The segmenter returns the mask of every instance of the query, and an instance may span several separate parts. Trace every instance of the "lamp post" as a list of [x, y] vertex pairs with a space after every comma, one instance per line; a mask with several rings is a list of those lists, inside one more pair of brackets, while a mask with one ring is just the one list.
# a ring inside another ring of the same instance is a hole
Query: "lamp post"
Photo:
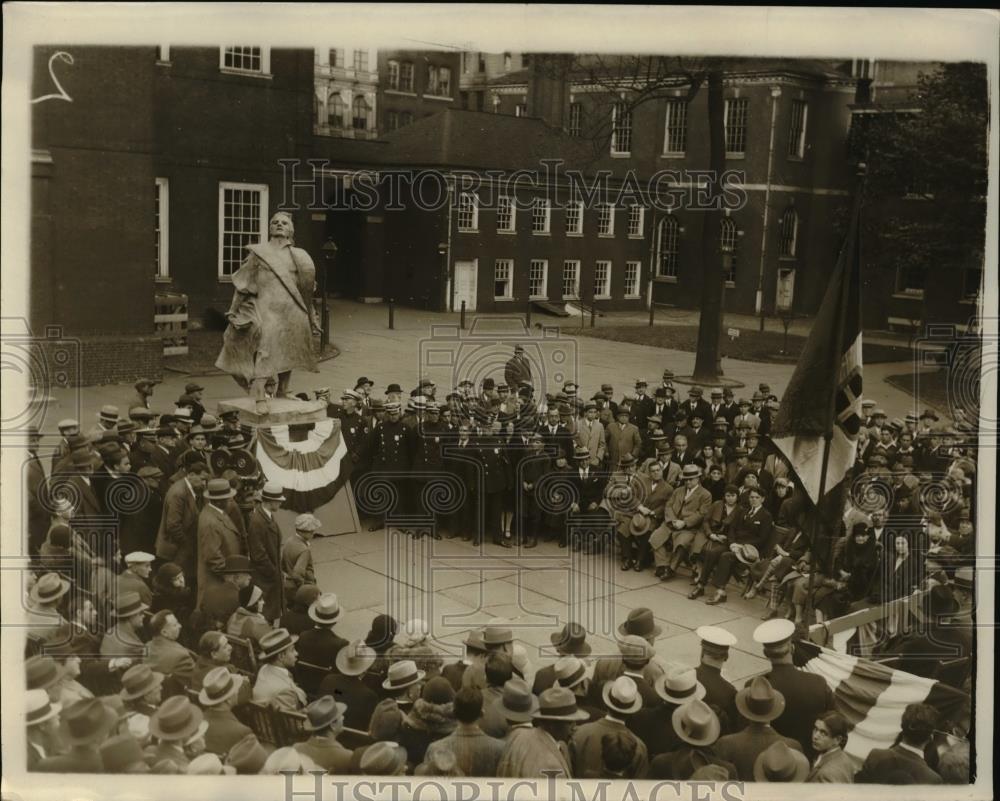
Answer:
[[446, 280], [446, 285], [448, 288], [448, 297], [446, 298], [445, 311], [452, 311], [453, 306], [454, 290], [452, 284], [447, 255], [448, 255], [448, 245], [444, 242], [440, 242], [437, 247], [438, 254], [442, 257], [444, 270], [443, 274]]
[[329, 314], [327, 292], [329, 273], [333, 266], [334, 260], [338, 249], [332, 238], [328, 237], [322, 248], [325, 264], [325, 268], [322, 273], [320, 285], [321, 297], [321, 323], [322, 335], [321, 352], [326, 349], [329, 342]]

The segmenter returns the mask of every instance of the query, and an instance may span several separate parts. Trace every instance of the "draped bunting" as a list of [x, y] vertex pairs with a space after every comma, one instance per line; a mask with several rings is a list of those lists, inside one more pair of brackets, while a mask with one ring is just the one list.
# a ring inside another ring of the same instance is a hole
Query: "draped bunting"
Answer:
[[311, 512], [332, 500], [340, 489], [347, 477], [341, 469], [341, 461], [348, 452], [341, 433], [339, 421], [331, 418], [315, 424], [304, 441], [290, 441], [289, 426], [284, 425], [258, 429], [256, 455], [265, 476], [283, 486], [286, 499], [285, 508], [298, 512]]

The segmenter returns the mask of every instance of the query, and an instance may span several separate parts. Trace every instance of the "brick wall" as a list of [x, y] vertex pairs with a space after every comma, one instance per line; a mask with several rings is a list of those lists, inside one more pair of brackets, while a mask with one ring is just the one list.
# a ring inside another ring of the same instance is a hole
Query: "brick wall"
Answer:
[[141, 377], [160, 378], [162, 374], [163, 348], [161, 340], [157, 337], [121, 337], [94, 336], [80, 338], [80, 354], [82, 365], [82, 383], [88, 385], [99, 385], [128, 382], [133, 382]]

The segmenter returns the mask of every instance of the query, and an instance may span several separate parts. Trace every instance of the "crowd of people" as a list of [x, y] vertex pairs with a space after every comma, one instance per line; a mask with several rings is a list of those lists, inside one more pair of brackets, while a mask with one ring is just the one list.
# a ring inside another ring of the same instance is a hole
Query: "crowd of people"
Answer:
[[[804, 491], [769, 435], [778, 400], [763, 383], [747, 398], [691, 385], [680, 402], [669, 369], [652, 391], [643, 379], [619, 400], [610, 384], [584, 399], [575, 383], [536, 397], [528, 361], [518, 347], [499, 381], [461, 382], [439, 402], [435, 384], [424, 378], [405, 400], [400, 384], [389, 384], [382, 398], [365, 376], [333, 403], [328, 389], [314, 391], [338, 420], [348, 453], [342, 464], [359, 487], [367, 476], [392, 475], [401, 505], [421, 512], [427, 485], [441, 474], [457, 476], [468, 494], [456, 510], [437, 513], [429, 534], [508, 546], [615, 550], [623, 572], [651, 570], [664, 583], [690, 578], [688, 598], [724, 604], [730, 591], [761, 600], [763, 621], [753, 637], [773, 667], [737, 689], [720, 673], [737, 637], [718, 627], [701, 627], [702, 657], [697, 667], [664, 662], [655, 652], [656, 610], [636, 609], [619, 629], [618, 655], [592, 658], [586, 631], [572, 622], [551, 636], [557, 658], [538, 665], [503, 620], [467, 634], [463, 659], [447, 662], [425, 622], [377, 615], [367, 636], [351, 643], [335, 632], [342, 611], [334, 587], [318, 587], [310, 543], [323, 524], [312, 514], [300, 514], [285, 532], [274, 516], [285, 500], [283, 488], [260, 475], [236, 411], [211, 416], [202, 403], [203, 387], [190, 382], [170, 414], [152, 412], [153, 381], [140, 381], [127, 415], [106, 404], [89, 432], [67, 418], [46, 470], [37, 433], [29, 439], [27, 540], [34, 566], [27, 594], [28, 767], [55, 772], [268, 773], [319, 770], [337, 774], [541, 777], [549, 770], [570, 778], [738, 779], [748, 781], [968, 782], [969, 755], [964, 733], [924, 703], [907, 707], [898, 744], [872, 752], [860, 769], [842, 750], [851, 726], [836, 710], [826, 681], [793, 666], [794, 643], [809, 624], [922, 591], [933, 628], [878, 639], [877, 650], [894, 654], [903, 669], [969, 690], [971, 679], [975, 472], [974, 432], [942, 425], [932, 410], [895, 421], [867, 400], [846, 512], [819, 544]], [[286, 712], [302, 724], [290, 740], [262, 722], [260, 708]]]

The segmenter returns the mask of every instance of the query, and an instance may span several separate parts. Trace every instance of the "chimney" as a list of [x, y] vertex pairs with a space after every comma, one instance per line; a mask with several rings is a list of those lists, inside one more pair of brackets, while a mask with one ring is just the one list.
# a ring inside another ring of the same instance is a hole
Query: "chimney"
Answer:
[[569, 76], [573, 58], [572, 54], [544, 54], [531, 54], [528, 79], [527, 108], [528, 116], [540, 118], [548, 125], [562, 130], [567, 123], [570, 87], [570, 80]]

